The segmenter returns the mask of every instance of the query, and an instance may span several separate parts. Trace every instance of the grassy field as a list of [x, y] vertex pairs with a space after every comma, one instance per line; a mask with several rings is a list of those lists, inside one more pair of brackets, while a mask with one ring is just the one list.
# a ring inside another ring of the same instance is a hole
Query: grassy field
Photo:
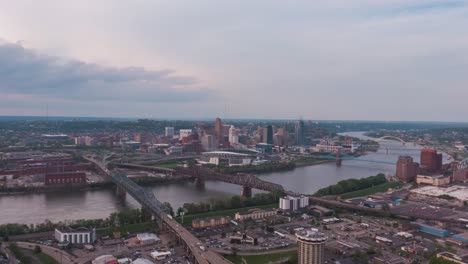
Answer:
[[105, 228], [99, 229], [96, 230], [97, 234], [101, 236], [105, 236], [112, 235], [113, 232], [120, 232], [123, 236], [127, 233], [148, 232], [152, 232], [156, 231], [157, 227], [157, 226], [156, 222], [147, 222], [143, 223], [140, 223], [136, 224], [126, 225], [118, 227]]
[[365, 189], [355, 191], [346, 193], [341, 195], [342, 200], [343, 199], [348, 199], [367, 196], [367, 195], [371, 195], [376, 193], [383, 192], [387, 191], [389, 188], [396, 189], [403, 187], [403, 183], [399, 182], [388, 182]]
[[243, 263], [252, 264], [264, 264], [276, 262], [280, 260], [280, 259], [284, 260], [289, 259], [289, 260], [293, 260], [297, 259], [297, 250], [293, 250], [293, 251], [281, 253], [269, 254], [266, 251], [265, 255], [240, 256], [232, 257], [234, 256], [226, 256], [226, 258], [235, 264], [245, 264]]
[[50, 256], [46, 254], [41, 252], [42, 253], [37, 254], [37, 255], [43, 264], [58, 264], [58, 263], [55, 259]]
[[[198, 218], [202, 218], [216, 216], [229, 216], [233, 217], [237, 212], [241, 212], [246, 211], [250, 209], [257, 208], [263, 208], [261, 209], [270, 208], [275, 208], [279, 206], [276, 202], [275, 204], [261, 205], [252, 207], [248, 207], [233, 209], [218, 211], [212, 211], [204, 213], [194, 214], [189, 214], [184, 216], [184, 225], [190, 225], [193, 219]], [[179, 217], [174, 218], [180, 223], [181, 223], [181, 218]]]
[[178, 167], [178, 166], [184, 164], [182, 163], [166, 163], [162, 164], [156, 164], [155, 166], [161, 167], [164, 168], [172, 169]]

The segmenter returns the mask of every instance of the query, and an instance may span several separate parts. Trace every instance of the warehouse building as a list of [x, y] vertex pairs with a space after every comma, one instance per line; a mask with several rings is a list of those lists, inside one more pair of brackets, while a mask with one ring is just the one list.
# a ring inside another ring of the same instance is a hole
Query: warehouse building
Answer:
[[423, 232], [437, 236], [442, 237], [446, 237], [449, 235], [449, 231], [448, 230], [439, 228], [434, 226], [430, 226], [425, 224], [414, 222], [411, 223], [418, 228], [421, 232]]

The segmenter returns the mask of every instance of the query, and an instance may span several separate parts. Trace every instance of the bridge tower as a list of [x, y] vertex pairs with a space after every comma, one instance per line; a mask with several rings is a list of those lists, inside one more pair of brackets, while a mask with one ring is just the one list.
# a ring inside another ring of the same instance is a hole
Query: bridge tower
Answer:
[[151, 210], [147, 209], [146, 207], [142, 206], [141, 209], [142, 219], [145, 223], [146, 222], [153, 220], [153, 213], [152, 215]]
[[126, 197], [126, 193], [125, 189], [121, 187], [118, 184], [116, 187], [116, 191], [117, 197], [121, 198], [125, 198]]
[[248, 198], [252, 197], [252, 188], [244, 186], [242, 187], [241, 196], [244, 197]]
[[342, 162], [341, 156], [341, 152], [339, 149], [336, 154], [336, 166], [339, 167], [341, 166]]

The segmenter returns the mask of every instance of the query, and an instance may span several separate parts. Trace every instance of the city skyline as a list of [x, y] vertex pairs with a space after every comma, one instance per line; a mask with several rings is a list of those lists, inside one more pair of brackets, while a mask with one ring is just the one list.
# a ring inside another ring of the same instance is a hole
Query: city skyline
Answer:
[[222, 4], [212, 1], [183, 4], [144, 1], [134, 4], [113, 1], [97, 4], [86, 1], [70, 5], [51, 0], [38, 3], [28, 3], [20, 1], [0, 3], [0, 70], [2, 77], [0, 108], [1, 115], [69, 116], [164, 118], [194, 119], [220, 116], [227, 118], [284, 119], [345, 120], [440, 121], [464, 121], [462, 117], [468, 114], [463, 98], [468, 95], [463, 85], [468, 79], [464, 74], [467, 70], [466, 1], [393, 1], [389, 2], [359, 1], [351, 3], [344, 1], [281, 3], [239, 1], [231, 4]]

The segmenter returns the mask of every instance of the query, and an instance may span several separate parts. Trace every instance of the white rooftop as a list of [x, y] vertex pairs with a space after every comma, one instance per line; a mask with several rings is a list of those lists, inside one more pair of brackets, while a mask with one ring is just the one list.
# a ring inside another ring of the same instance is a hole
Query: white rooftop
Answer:
[[410, 192], [412, 193], [436, 197], [445, 194], [454, 197], [459, 200], [463, 201], [467, 201], [468, 199], [468, 187], [464, 186], [456, 185], [452, 186], [446, 188], [433, 186], [427, 186], [411, 190]]
[[152, 240], [158, 241], [160, 240], [158, 236], [152, 233], [139, 233], [141, 234], [137, 234], [137, 239], [141, 241], [145, 241]]

